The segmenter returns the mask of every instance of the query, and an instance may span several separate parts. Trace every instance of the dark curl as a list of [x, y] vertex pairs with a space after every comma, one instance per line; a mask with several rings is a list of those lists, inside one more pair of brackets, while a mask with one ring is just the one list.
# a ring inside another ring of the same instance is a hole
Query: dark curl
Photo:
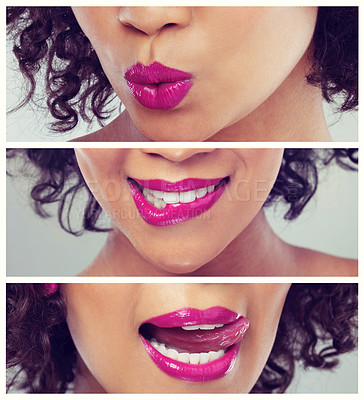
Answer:
[[101, 126], [103, 120], [107, 119], [112, 111], [106, 109], [115, 94], [102, 68], [98, 58], [89, 41], [82, 31], [70, 7], [7, 7], [7, 20], [8, 32], [15, 40], [13, 51], [19, 63], [20, 71], [29, 80], [30, 86], [27, 96], [17, 108], [21, 107], [32, 99], [36, 88], [36, 76], [44, 62], [46, 66], [45, 83], [47, 98], [47, 105], [52, 115], [57, 121], [52, 124], [53, 131], [64, 132], [71, 130], [77, 125], [80, 115], [88, 124], [96, 117]]
[[[63, 229], [75, 235], [81, 234], [84, 230], [93, 231], [107, 231], [107, 229], [96, 226], [102, 212], [102, 208], [92, 194], [85, 182], [78, 166], [75, 154], [73, 149], [7, 149], [7, 156], [9, 165], [8, 174], [12, 175], [11, 162], [23, 157], [26, 167], [29, 162], [36, 167], [36, 182], [31, 191], [31, 195], [36, 213], [44, 218], [50, 216], [45, 207], [49, 204], [58, 202], [58, 220]], [[334, 161], [344, 169], [355, 170], [358, 163], [358, 149], [285, 149], [281, 166], [277, 179], [265, 203], [265, 207], [281, 200], [289, 206], [284, 218], [290, 220], [297, 218], [316, 191], [318, 183], [318, 169]], [[77, 194], [86, 189], [87, 199], [83, 213], [82, 227], [72, 227], [71, 209]]]
[[[295, 362], [301, 362], [304, 368], [311, 367], [330, 370], [338, 364], [337, 356], [355, 349], [357, 345], [357, 329], [358, 291], [357, 284], [293, 284], [288, 294], [279, 324], [276, 339], [272, 351], [260, 377], [251, 393], [281, 393], [285, 391], [294, 377]], [[319, 345], [325, 343], [324, 347]]]
[[318, 14], [315, 32], [313, 37], [314, 49], [312, 69], [307, 77], [308, 83], [321, 87], [323, 98], [328, 102], [334, 101], [334, 96], [341, 93], [342, 95], [342, 103], [338, 110], [343, 111], [348, 111], [356, 108], [358, 104], [358, 11], [357, 7], [318, 7]]
[[[42, 66], [46, 65], [45, 82], [48, 109], [57, 121], [52, 124], [53, 130], [61, 132], [69, 131], [77, 125], [79, 114], [88, 124], [95, 116], [100, 124], [109, 117], [112, 110], [108, 107], [115, 94], [102, 68], [95, 51], [76, 20], [70, 7], [7, 7], [7, 17], [8, 35], [14, 42], [13, 51], [19, 63], [20, 70], [30, 83], [28, 94], [19, 107], [23, 106], [33, 98], [36, 86], [35, 76]], [[358, 67], [358, 7], [318, 7], [318, 15], [313, 40], [312, 68], [307, 77], [308, 83], [320, 87], [325, 101], [334, 102], [334, 95], [342, 94], [342, 102], [338, 109], [345, 111], [355, 109], [358, 103], [357, 75]]]
[[58, 291], [52, 295], [43, 290], [41, 284], [8, 284], [7, 289], [7, 311], [6, 332], [7, 366], [10, 371], [7, 383], [8, 388], [15, 386], [33, 393], [64, 393], [67, 389], [69, 382], [73, 382], [74, 376], [72, 369], [76, 359], [76, 351], [65, 320], [66, 312], [65, 304]]
[[[279, 324], [274, 345], [264, 369], [251, 393], [282, 393], [287, 389], [294, 376], [296, 362], [302, 363], [305, 368], [310, 367], [325, 369], [333, 369], [338, 363], [338, 356], [355, 349], [357, 345], [357, 284], [292, 284], [288, 294]], [[9, 374], [8, 390], [19, 385], [22, 389], [32, 393], [63, 393], [74, 379], [73, 370], [76, 359], [76, 351], [65, 321], [65, 302], [59, 291], [50, 297], [45, 296], [39, 285], [25, 284], [7, 284], [7, 367], [12, 369]], [[15, 370], [17, 376], [12, 376]]]

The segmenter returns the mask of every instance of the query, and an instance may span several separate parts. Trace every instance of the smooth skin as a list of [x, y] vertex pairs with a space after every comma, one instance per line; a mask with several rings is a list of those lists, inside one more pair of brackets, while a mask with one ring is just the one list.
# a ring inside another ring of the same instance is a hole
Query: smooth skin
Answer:
[[[81, 27], [96, 51], [105, 73], [126, 110], [105, 127], [89, 135], [76, 139], [81, 141], [331, 141], [325, 120], [320, 89], [307, 84], [305, 78], [310, 69], [312, 48], [311, 41], [316, 22], [317, 7], [73, 7], [74, 13]], [[139, 104], [130, 93], [124, 78], [126, 69], [138, 62], [148, 65], [155, 61], [194, 75], [192, 89], [179, 105], [168, 111], [147, 109]]]
[[[278, 324], [287, 293], [290, 287], [290, 283], [254, 284], [166, 284], [68, 283], [62, 285], [62, 290], [67, 302], [67, 322], [74, 342], [79, 354], [76, 368], [75, 393], [248, 393], [256, 382], [269, 356], [275, 337]], [[227, 308], [248, 318], [250, 322], [250, 327], [243, 339], [238, 358], [233, 370], [224, 377], [210, 382], [195, 383], [187, 382], [170, 377], [164, 373], [152, 362], [144, 348], [138, 334], [139, 326], [147, 319], [187, 307], [204, 309], [218, 305]]]
[[[357, 262], [289, 245], [280, 239], [271, 229], [265, 217], [263, 206], [277, 177], [282, 159], [283, 149], [166, 149], [89, 149], [76, 149], [77, 159], [85, 180], [96, 199], [111, 218], [112, 228], [105, 245], [94, 261], [82, 274], [93, 276], [105, 275], [110, 276], [137, 275], [143, 276], [184, 274], [188, 275], [227, 276], [353, 276], [357, 275]], [[200, 216], [176, 225], [161, 227], [148, 224], [141, 217], [132, 198], [127, 181], [128, 177], [139, 179], [162, 179], [173, 182], [189, 178], [222, 178], [227, 176], [231, 177], [224, 193], [213, 207]]]

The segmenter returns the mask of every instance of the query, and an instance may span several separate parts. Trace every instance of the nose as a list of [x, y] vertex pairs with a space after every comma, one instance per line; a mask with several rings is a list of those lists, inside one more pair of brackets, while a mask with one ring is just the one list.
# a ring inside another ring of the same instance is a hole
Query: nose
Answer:
[[164, 28], [177, 28], [181, 29], [187, 27], [190, 23], [192, 16], [192, 7], [121, 7], [119, 13], [119, 22], [126, 27], [135, 29], [147, 35], [152, 36], [156, 34]]
[[178, 148], [167, 148], [155, 149], [150, 148], [141, 150], [145, 153], [154, 156], [159, 156], [173, 162], [182, 162], [187, 160], [195, 156], [202, 155], [207, 155], [217, 150], [213, 148], [204, 149]]

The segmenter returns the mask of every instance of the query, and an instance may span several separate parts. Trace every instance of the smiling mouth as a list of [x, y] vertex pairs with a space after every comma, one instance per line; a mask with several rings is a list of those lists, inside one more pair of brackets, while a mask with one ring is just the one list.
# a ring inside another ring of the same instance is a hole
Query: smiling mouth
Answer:
[[[221, 307], [215, 307], [203, 311], [190, 309], [192, 314], [199, 312], [202, 317], [202, 321], [206, 320], [202, 313], [211, 314], [225, 312], [225, 316], [233, 316], [233, 321], [226, 323], [207, 323], [190, 325], [188, 321], [178, 321], [178, 317], [173, 321], [172, 325], [180, 323], [182, 326], [174, 326], [162, 327], [157, 325], [164, 325], [158, 318], [142, 324], [139, 329], [140, 337], [147, 352], [156, 365], [165, 373], [175, 378], [196, 382], [202, 382], [217, 379], [222, 377], [232, 370], [238, 355], [240, 344], [249, 326], [249, 321], [245, 318]], [[225, 317], [220, 320], [226, 321]]]
[[158, 226], [167, 226], [177, 224], [195, 217], [203, 213], [213, 206], [223, 193], [230, 179], [228, 175], [226, 178], [208, 179], [188, 179], [174, 183], [161, 180], [141, 180], [129, 177], [128, 182], [134, 201], [141, 216], [147, 223]]
[[184, 191], [171, 191], [155, 190], [145, 187], [140, 184], [135, 180], [135, 182], [139, 190], [150, 204], [159, 209], [163, 209], [169, 204], [176, 204], [181, 203], [185, 204], [194, 202], [199, 199], [204, 198], [208, 194], [212, 193], [216, 190], [221, 186], [227, 183], [230, 177], [226, 177], [226, 178], [219, 180], [218, 183], [206, 186], [196, 189]]

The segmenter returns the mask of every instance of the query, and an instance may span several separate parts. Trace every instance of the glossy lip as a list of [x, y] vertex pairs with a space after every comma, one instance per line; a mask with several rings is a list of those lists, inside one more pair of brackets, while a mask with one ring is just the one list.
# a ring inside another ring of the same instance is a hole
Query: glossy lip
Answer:
[[167, 328], [205, 324], [229, 324], [235, 322], [242, 316], [226, 308], [217, 306], [202, 310], [191, 308], [183, 308], [173, 312], [148, 319], [141, 324], [149, 323], [162, 328]]
[[171, 182], [163, 180], [155, 179], [157, 180], [144, 180], [132, 178], [142, 186], [150, 189], [155, 190], [170, 192], [181, 192], [199, 189], [212, 185], [215, 185], [220, 182], [223, 178], [209, 179], [200, 179], [190, 178], [175, 182]]
[[166, 328], [186, 326], [200, 324], [230, 324], [241, 320], [240, 332], [235, 333], [240, 335], [240, 341], [235, 343], [228, 348], [224, 356], [214, 361], [203, 364], [191, 364], [178, 361], [165, 356], [158, 351], [140, 334], [140, 337], [145, 349], [152, 360], [162, 371], [171, 377], [187, 381], [196, 382], [203, 382], [221, 378], [230, 372], [233, 368], [237, 359], [242, 338], [249, 327], [249, 321], [240, 315], [223, 307], [216, 306], [205, 310], [200, 310], [192, 308], [186, 308], [175, 311], [171, 313], [152, 318], [144, 322], [152, 324], [162, 328]]
[[193, 78], [192, 74], [172, 68], [167, 67], [157, 62], [154, 62], [147, 66], [137, 63], [127, 69], [124, 75], [128, 87], [133, 97], [143, 106], [150, 109], [161, 110], [170, 110], [176, 107], [185, 97], [191, 88], [193, 84], [192, 80]]
[[[224, 178], [212, 179], [188, 179], [180, 181], [174, 183], [161, 180], [141, 180], [130, 178], [128, 180], [129, 187], [136, 206], [143, 220], [149, 224], [156, 226], [168, 226], [180, 223], [196, 217], [205, 212], [213, 206], [224, 192], [229, 177]], [[203, 198], [196, 198], [196, 200], [190, 203], [182, 203], [168, 204], [164, 209], [159, 209], [148, 202], [139, 189], [137, 184], [147, 187], [153, 190], [160, 190], [160, 188], [165, 188], [164, 191], [186, 191], [209, 186], [209, 185], [221, 182], [221, 185], [217, 186], [212, 193], [207, 193]], [[138, 183], [143, 182], [144, 184]]]

